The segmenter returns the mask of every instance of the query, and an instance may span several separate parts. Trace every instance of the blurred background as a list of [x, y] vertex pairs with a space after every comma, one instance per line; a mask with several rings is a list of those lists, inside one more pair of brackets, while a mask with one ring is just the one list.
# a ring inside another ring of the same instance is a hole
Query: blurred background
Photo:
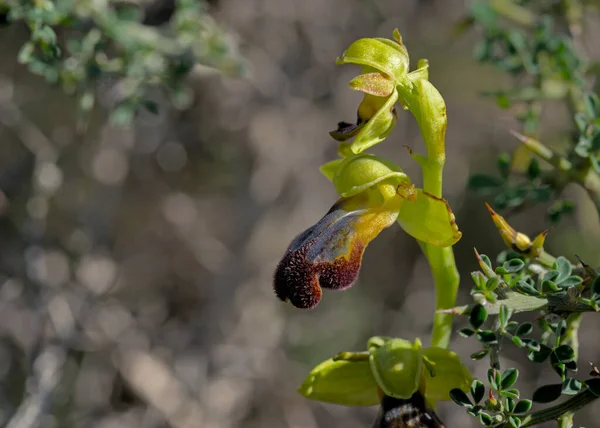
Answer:
[[[366, 250], [360, 281], [345, 293], [327, 292], [316, 310], [301, 311], [274, 298], [271, 279], [276, 265], [292, 238], [325, 214], [337, 196], [317, 167], [336, 156], [337, 144], [328, 134], [340, 120], [353, 121], [361, 95], [347, 88], [358, 68], [336, 66], [334, 61], [354, 39], [365, 37], [388, 37], [399, 27], [414, 66], [419, 58], [430, 59], [430, 79], [444, 96], [448, 108], [447, 159], [444, 189], [464, 236], [454, 249], [462, 276], [460, 303], [469, 302], [470, 271], [477, 269], [472, 247], [493, 257], [503, 248], [481, 199], [465, 189], [469, 173], [495, 168], [495, 155], [518, 144], [507, 132], [519, 126], [510, 111], [502, 110], [479, 92], [510, 84], [505, 76], [472, 60], [476, 31], [454, 38], [452, 28], [465, 12], [464, 0], [222, 0], [211, 3], [210, 14], [234, 37], [252, 70], [249, 78], [237, 79], [202, 72], [191, 81], [195, 96], [189, 109], [173, 110], [163, 101], [158, 115], [142, 114], [128, 130], [111, 126], [102, 108], [96, 110], [85, 135], [77, 132], [76, 102], [20, 66], [15, 58], [28, 34], [24, 26], [0, 27], [0, 426], [83, 427], [89, 428], [369, 427], [378, 408], [350, 408], [309, 401], [295, 391], [313, 366], [342, 350], [362, 350], [371, 335], [391, 335], [428, 342], [434, 305], [432, 279], [417, 243], [396, 226], [385, 231]], [[583, 192], [568, 188], [579, 209], [551, 232], [547, 249], [571, 257], [576, 253], [593, 266], [600, 264], [596, 245], [600, 236], [596, 211]], [[401, 112], [394, 133], [375, 152], [393, 158], [419, 183], [418, 168], [403, 146], [424, 152], [417, 125], [410, 114]], [[581, 331], [580, 366], [599, 359], [598, 320], [588, 313]], [[567, 112], [558, 104], [545, 107], [541, 139], [551, 140], [571, 127]], [[542, 206], [510, 219], [519, 230], [534, 235], [547, 227]], [[438, 412], [449, 428], [476, 426], [454, 403], [442, 403]], [[530, 394], [548, 373], [529, 369], [520, 378], [520, 388]], [[588, 16], [584, 30], [589, 56], [600, 31], [597, 16]], [[452, 348], [465, 357], [478, 349], [475, 341], [456, 337]], [[581, 412], [577, 426], [598, 426], [591, 417], [598, 403]], [[107, 107], [114, 87], [108, 82], [97, 91]], [[517, 350], [504, 356], [521, 369], [524, 353]], [[486, 362], [468, 362], [476, 376], [485, 376]], [[19, 420], [8, 423], [19, 408]]]

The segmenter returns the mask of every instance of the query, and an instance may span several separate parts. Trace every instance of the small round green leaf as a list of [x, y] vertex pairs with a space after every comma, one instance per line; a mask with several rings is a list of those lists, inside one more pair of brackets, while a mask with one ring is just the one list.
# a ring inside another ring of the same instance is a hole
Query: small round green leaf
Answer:
[[509, 422], [512, 428], [520, 428], [521, 424], [521, 420], [517, 417], [511, 415], [510, 417], [509, 415]]
[[554, 364], [553, 363], [552, 368], [561, 378], [565, 376], [566, 374], [566, 368], [565, 364], [559, 363], [558, 364]]
[[492, 417], [488, 414], [483, 412], [480, 412], [478, 418], [480, 423], [485, 426], [491, 426], [493, 422], [493, 421]]
[[512, 398], [508, 398], [505, 400], [506, 410], [510, 413], [512, 413], [514, 409], [515, 405], [515, 400]]
[[532, 405], [532, 401], [527, 399], [523, 399], [525, 400], [520, 400], [515, 406], [513, 412], [513, 413], [520, 414], [528, 412], [531, 409]]
[[560, 274], [558, 271], [554, 270], [550, 270], [543, 275], [541, 279], [542, 283], [544, 281], [555, 281], [556, 279]]
[[474, 353], [470, 355], [470, 358], [474, 360], [480, 360], [487, 356], [488, 355], [490, 351], [489, 348], [488, 349], [484, 349], [480, 351]]
[[575, 357], [575, 353], [573, 349], [568, 345], [561, 345], [554, 349], [554, 355], [555, 353], [557, 359], [562, 363], [566, 363], [574, 360]]
[[572, 271], [571, 265], [569, 261], [561, 256], [556, 259], [555, 268], [559, 273], [555, 281], [557, 284], [561, 282], [570, 276]]
[[515, 286], [515, 287], [519, 292], [526, 295], [535, 296], [539, 296], [539, 292], [535, 287], [524, 281], [520, 280], [520, 282], [519, 280]]
[[519, 322], [514, 321], [511, 321], [507, 323], [506, 328], [507, 331], [515, 331], [519, 324], [517, 323]]
[[576, 379], [572, 378], [568, 378], [563, 382], [562, 387], [562, 394], [569, 395], [575, 395], [580, 392], [580, 391], [582, 387], [582, 382]]
[[498, 339], [496, 333], [491, 330], [484, 330], [478, 332], [477, 335], [478, 340], [482, 343], [488, 345], [498, 344]]
[[545, 385], [537, 389], [533, 394], [532, 401], [538, 403], [549, 403], [559, 398], [561, 394], [562, 390], [562, 384], [551, 384], [549, 385]]
[[522, 336], [526, 336], [532, 333], [533, 329], [533, 324], [529, 322], [524, 322], [526, 323], [521, 324], [516, 331], [515, 335], [522, 337]]
[[472, 326], [477, 329], [483, 325], [487, 319], [487, 312], [484, 306], [480, 304], [478, 304], [473, 307], [469, 316], [469, 321]]
[[559, 284], [557, 281], [557, 285], [561, 288], [567, 288], [579, 285], [583, 282], [582, 278], [578, 276], [570, 276], [562, 280]]
[[480, 257], [483, 262], [491, 269], [492, 268], [492, 264], [490, 259], [487, 255], [483, 254], [480, 254]]
[[533, 351], [529, 352], [528, 357], [531, 361], [537, 363], [541, 363], [545, 361], [551, 354], [552, 353], [552, 349], [545, 345], [541, 344], [540, 346], [540, 350], [538, 351]]
[[529, 350], [534, 351], [540, 351], [541, 347], [541, 346], [538, 342], [533, 339], [528, 338], [524, 338], [523, 341]]
[[493, 390], [498, 390], [499, 388], [500, 381], [500, 377], [497, 371], [493, 369], [489, 368], [487, 374], [488, 378], [488, 382]]
[[487, 280], [485, 285], [485, 289], [489, 291], [492, 291], [496, 289], [500, 283], [500, 278], [497, 276], [492, 276]]
[[478, 271], [471, 273], [471, 277], [473, 280], [477, 288], [481, 289], [485, 289], [486, 282], [486, 278], [483, 274], [482, 272]]
[[595, 395], [599, 397], [600, 397], [600, 378], [593, 378], [585, 381], [585, 384], [590, 391]]
[[551, 293], [549, 294], [556, 292], [560, 290], [558, 286], [552, 281], [551, 280], [547, 280], [542, 282], [541, 290], [545, 293]]
[[513, 343], [518, 347], [521, 348], [525, 347], [525, 344], [522, 339], [517, 336], [513, 336], [512, 339]]
[[511, 311], [509, 309], [506, 305], [502, 304], [500, 307], [499, 316], [499, 321], [501, 328], [505, 328], [508, 321], [511, 315]]
[[508, 398], [517, 399], [519, 398], [520, 394], [518, 389], [508, 389], [506, 390], [501, 390], [499, 393], [500, 395]]
[[466, 338], [467, 338], [473, 335], [475, 332], [474, 330], [467, 328], [463, 328], [459, 330], [458, 329], [458, 334], [463, 337]]
[[478, 380], [474, 380], [471, 386], [470, 391], [473, 398], [475, 404], [478, 404], [483, 398], [485, 394], [485, 387], [482, 382]]
[[519, 271], [524, 267], [525, 263], [520, 259], [512, 259], [502, 264], [502, 267], [509, 273], [514, 273]]
[[451, 390], [449, 394], [451, 399], [457, 404], [460, 406], [469, 408], [473, 407], [473, 405], [465, 392], [460, 389], [456, 388]]

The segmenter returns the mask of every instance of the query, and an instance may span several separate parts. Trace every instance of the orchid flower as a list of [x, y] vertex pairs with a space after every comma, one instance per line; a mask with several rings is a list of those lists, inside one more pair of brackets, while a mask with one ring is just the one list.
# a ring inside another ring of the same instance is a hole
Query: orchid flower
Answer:
[[321, 401], [351, 406], [366, 406], [378, 404], [383, 394], [394, 398], [407, 399], [417, 392], [423, 396], [429, 406], [434, 407], [437, 401], [450, 400], [449, 391], [455, 387], [467, 392], [472, 382], [472, 377], [468, 369], [462, 364], [458, 355], [452, 351], [434, 346], [423, 349], [420, 340], [416, 339], [412, 342], [399, 338], [371, 337], [368, 342], [368, 351], [359, 353], [345, 352], [318, 365], [309, 374], [299, 389], [300, 393], [309, 398]]
[[294, 239], [276, 269], [274, 284], [276, 294], [281, 300], [289, 301], [298, 308], [312, 308], [318, 304], [322, 295], [322, 288], [342, 290], [354, 284], [358, 276], [364, 249], [384, 229], [397, 222], [408, 234], [425, 243], [442, 247], [452, 245], [460, 239], [461, 234], [456, 225], [451, 209], [444, 199], [438, 198], [411, 184], [410, 179], [399, 166], [373, 155], [360, 154], [349, 156], [342, 161], [331, 178], [338, 192], [342, 196], [319, 221]]

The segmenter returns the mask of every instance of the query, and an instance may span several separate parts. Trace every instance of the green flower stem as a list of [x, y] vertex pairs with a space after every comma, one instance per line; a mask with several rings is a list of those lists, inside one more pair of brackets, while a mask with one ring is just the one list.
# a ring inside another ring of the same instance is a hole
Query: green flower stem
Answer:
[[582, 313], [571, 313], [567, 319], [567, 327], [565, 332], [563, 336], [561, 337], [560, 344], [566, 344], [570, 346], [574, 351], [575, 355], [575, 361], [578, 357], [578, 330], [581, 323]]
[[[460, 278], [456, 264], [452, 247], [438, 247], [419, 242], [424, 253], [427, 258], [433, 276], [436, 293], [436, 313], [434, 317], [431, 345], [445, 348], [449, 346], [452, 330], [453, 315], [445, 313], [438, 313], [437, 311], [451, 308], [455, 306]], [[442, 153], [435, 158], [428, 157], [426, 166], [423, 167], [423, 189], [437, 197], [442, 197], [442, 173], [445, 159]]]
[[[459, 274], [456, 266], [452, 247], [447, 247], [441, 248], [419, 242], [423, 251], [427, 258], [433, 276], [436, 293], [436, 311], [447, 309], [454, 307], [456, 300], [459, 282]], [[444, 348], [448, 348], [452, 332], [452, 327], [453, 315], [448, 313], [436, 313], [434, 317], [431, 345]]]
[[[431, 345], [447, 349], [451, 340], [453, 316], [447, 313], [439, 313], [440, 310], [449, 309], [455, 306], [460, 278], [456, 264], [452, 247], [438, 247], [420, 242], [421, 247], [427, 259], [433, 276], [436, 293], [436, 312], [434, 316]], [[446, 120], [444, 100], [434, 87], [428, 94], [430, 98], [430, 105], [437, 106], [436, 110], [423, 101], [421, 111], [417, 114], [413, 111], [421, 129], [421, 133], [426, 144], [427, 150], [427, 159], [422, 161], [423, 190], [438, 198], [442, 198], [443, 178], [443, 169], [445, 162], [445, 134]], [[434, 117], [442, 111], [442, 117]], [[426, 119], [426, 114], [433, 115]], [[430, 110], [422, 110], [428, 106]]]
[[[523, 428], [538, 425], [549, 421], [556, 420], [567, 414], [571, 414], [591, 403], [599, 397], [595, 395], [589, 390], [585, 388], [585, 390], [564, 402], [558, 405], [542, 410], [528, 414], [521, 419]], [[509, 424], [505, 424], [505, 427], [509, 427]], [[559, 425], [562, 427], [570, 425]]]

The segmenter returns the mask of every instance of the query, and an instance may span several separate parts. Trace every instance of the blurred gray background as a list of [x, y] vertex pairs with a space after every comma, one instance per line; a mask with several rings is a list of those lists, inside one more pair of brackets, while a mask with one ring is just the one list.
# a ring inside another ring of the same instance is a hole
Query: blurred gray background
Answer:
[[[345, 293], [327, 292], [317, 309], [303, 312], [277, 300], [272, 291], [272, 273], [292, 237], [317, 221], [337, 199], [334, 190], [317, 168], [336, 156], [336, 144], [328, 135], [339, 120], [353, 121], [361, 96], [346, 86], [359, 68], [335, 66], [334, 61], [355, 38], [391, 36], [393, 28], [399, 27], [414, 65], [420, 57], [430, 60], [430, 78], [445, 98], [448, 110], [447, 153], [444, 188], [464, 235], [454, 249], [462, 275], [460, 303], [469, 302], [470, 271], [477, 269], [472, 247], [493, 257], [503, 248], [481, 199], [464, 188], [469, 172], [494, 169], [496, 153], [517, 147], [507, 130], [520, 128], [511, 111], [501, 110], [478, 92], [510, 85], [506, 76], [474, 62], [471, 53], [478, 36], [475, 30], [458, 39], [451, 36], [452, 26], [465, 14], [465, 2], [452, 0], [219, 0], [210, 12], [234, 37], [253, 72], [247, 79], [226, 78], [212, 73], [199, 73], [191, 82], [195, 99], [189, 110], [175, 111], [162, 100], [160, 115], [142, 114], [131, 129], [111, 128], [104, 110], [97, 110], [85, 136], [77, 135], [75, 102], [16, 64], [17, 51], [28, 33], [19, 26], [0, 28], [0, 426], [5, 426], [19, 405], [22, 412], [52, 408], [41, 420], [42, 427], [145, 428], [368, 427], [378, 408], [349, 408], [309, 401], [295, 391], [312, 366], [342, 350], [362, 350], [371, 335], [391, 335], [428, 342], [434, 303], [431, 275], [416, 242], [396, 226], [385, 231], [367, 249], [359, 282]], [[568, 189], [569, 196], [578, 204], [578, 212], [551, 231], [548, 250], [557, 255], [579, 255], [591, 265], [600, 265], [598, 216], [579, 188]], [[413, 117], [401, 111], [395, 131], [375, 152], [393, 158], [419, 183], [418, 169], [402, 145], [425, 151]], [[586, 373], [588, 361], [599, 361], [598, 318], [588, 313], [582, 330], [580, 364]], [[546, 105], [542, 139], [549, 142], [562, 136], [571, 126], [563, 106]], [[511, 223], [532, 236], [546, 227], [543, 206], [511, 218]], [[449, 427], [477, 426], [455, 404], [441, 403], [439, 413]], [[531, 393], [551, 372], [528, 369], [519, 378], [522, 391]], [[590, 55], [600, 30], [596, 15], [587, 17], [585, 32]], [[456, 337], [452, 347], [465, 357], [478, 349], [476, 342]], [[509, 351], [504, 362], [523, 369], [525, 361], [520, 350]], [[590, 428], [597, 404], [580, 413], [578, 424]], [[109, 82], [97, 91], [107, 107], [114, 89]], [[487, 362], [468, 362], [477, 377], [485, 376]]]

